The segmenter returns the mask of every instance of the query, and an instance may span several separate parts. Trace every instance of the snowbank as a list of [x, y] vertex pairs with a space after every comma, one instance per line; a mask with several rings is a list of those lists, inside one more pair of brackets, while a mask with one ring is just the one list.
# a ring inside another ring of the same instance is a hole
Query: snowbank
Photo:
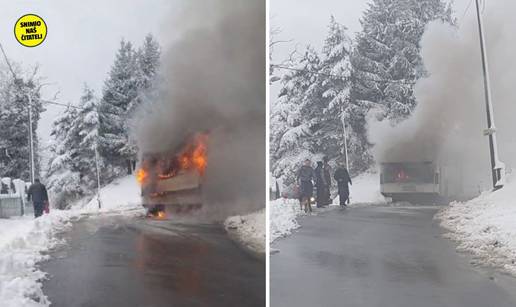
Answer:
[[265, 208], [248, 215], [240, 216], [234, 216], [227, 218], [224, 224], [226, 230], [229, 236], [234, 240], [242, 247], [256, 257], [262, 260], [265, 260], [266, 229]]
[[[374, 172], [366, 172], [352, 179], [353, 184], [350, 187], [350, 207], [359, 206], [375, 204], [383, 204], [387, 203], [387, 201], [380, 192], [380, 183], [379, 174]], [[339, 204], [339, 197], [337, 196], [333, 201], [334, 206]]]
[[100, 193], [101, 197], [101, 210], [98, 210], [98, 201], [96, 196], [85, 205], [77, 204], [73, 209], [80, 209], [86, 212], [105, 212], [114, 211], [143, 210], [140, 193], [141, 189], [133, 175], [130, 175], [125, 177], [117, 179], [108, 185], [102, 188]]
[[74, 205], [71, 210], [64, 211], [58, 210], [51, 210], [50, 214], [46, 214], [35, 220], [33, 216], [18, 217], [7, 219], [0, 219], [0, 307], [32, 307], [49, 306], [50, 303], [42, 291], [42, 281], [45, 277], [45, 273], [36, 268], [37, 263], [48, 258], [43, 253], [61, 243], [56, 237], [57, 233], [65, 231], [71, 227], [71, 221], [85, 214], [113, 212], [119, 214], [139, 214], [145, 212], [142, 207], [139, 193], [140, 189], [134, 177], [128, 176], [117, 180], [101, 189], [101, 196], [102, 210], [98, 209], [97, 198]]
[[516, 276], [516, 176], [512, 175], [508, 179], [506, 186], [501, 190], [494, 192], [485, 192], [475, 199], [465, 202], [453, 202], [446, 208], [441, 210], [436, 216], [440, 220], [443, 227], [451, 232], [446, 235], [459, 243], [458, 249], [472, 253], [478, 262], [503, 268]]
[[77, 213], [53, 210], [51, 214], [45, 215], [37, 219], [29, 216], [0, 220], [0, 301], [2, 307], [23, 307], [49, 306], [50, 303], [42, 291], [42, 280], [46, 275], [36, 267], [37, 263], [49, 257], [42, 254], [61, 242], [54, 235], [71, 227], [70, 221]]
[[292, 230], [297, 229], [299, 225], [296, 219], [299, 215], [305, 214], [300, 208], [299, 201], [294, 199], [279, 199], [269, 202], [270, 222], [270, 239], [271, 243], [275, 240], [280, 237], [286, 236], [291, 234]]

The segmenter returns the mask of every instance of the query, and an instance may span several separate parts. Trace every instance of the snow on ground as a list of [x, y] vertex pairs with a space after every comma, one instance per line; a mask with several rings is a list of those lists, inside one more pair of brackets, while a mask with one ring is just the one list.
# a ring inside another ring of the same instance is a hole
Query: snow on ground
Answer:
[[250, 252], [255, 256], [264, 260], [265, 255], [266, 233], [266, 227], [265, 208], [256, 212], [242, 216], [233, 216], [226, 219], [224, 223], [225, 228], [231, 238], [234, 240], [245, 249]]
[[[143, 211], [140, 193], [141, 189], [135, 177], [131, 175], [117, 179], [110, 184], [102, 188], [100, 192], [101, 205], [102, 205], [100, 212], [119, 211], [136, 210]], [[98, 207], [98, 201], [96, 196], [85, 205], [81, 205], [80, 202], [74, 206], [74, 209], [80, 209], [86, 212], [99, 212]]]
[[36, 263], [48, 258], [42, 253], [61, 243], [54, 235], [71, 227], [70, 221], [75, 214], [71, 212], [53, 210], [51, 213], [38, 219], [28, 216], [0, 220], [0, 302], [2, 307], [24, 307], [49, 306], [50, 302], [43, 293], [41, 280], [45, 277], [45, 273], [36, 268]]
[[[375, 204], [383, 204], [387, 203], [386, 198], [381, 195], [380, 190], [380, 183], [379, 174], [374, 172], [366, 172], [352, 179], [352, 183], [353, 183], [350, 187], [350, 207], [359, 206]], [[333, 201], [334, 206], [339, 204], [339, 197], [337, 196]]]
[[271, 243], [278, 238], [290, 235], [293, 230], [298, 228], [299, 225], [296, 219], [299, 215], [305, 214], [300, 208], [299, 201], [295, 199], [286, 199], [282, 198], [269, 202], [270, 222], [270, 237]]
[[[300, 209], [299, 200], [295, 199], [285, 199], [283, 198], [269, 202], [270, 220], [270, 238], [272, 242], [278, 238], [290, 235], [293, 230], [299, 227], [296, 217], [306, 214]], [[350, 187], [351, 203], [350, 207], [378, 204], [384, 204], [388, 201], [381, 195], [380, 190], [379, 175], [374, 172], [366, 172], [352, 179], [353, 183]], [[314, 214], [327, 211], [329, 209], [321, 209], [314, 206]], [[339, 205], [339, 197], [337, 196], [333, 201], [333, 205]]]
[[87, 199], [73, 206], [71, 210], [64, 211], [51, 209], [50, 214], [46, 214], [35, 220], [33, 216], [14, 217], [9, 219], [0, 219], [0, 307], [34, 307], [49, 306], [50, 303], [42, 291], [42, 281], [45, 277], [45, 273], [40, 271], [37, 267], [37, 263], [49, 257], [43, 254], [61, 242], [56, 238], [56, 234], [65, 231], [71, 227], [71, 221], [79, 219], [81, 215], [89, 215], [97, 213], [140, 214], [144, 212], [139, 195], [140, 190], [134, 177], [128, 176], [117, 180], [101, 189], [101, 197], [102, 209], [98, 210], [98, 204], [96, 196], [89, 203]]
[[478, 197], [466, 202], [454, 202], [439, 212], [435, 217], [441, 220], [441, 225], [451, 232], [446, 235], [459, 243], [458, 249], [472, 253], [479, 264], [487, 264], [502, 268], [515, 275], [516, 273], [516, 174], [508, 178], [507, 184], [500, 190], [493, 192], [485, 192]]

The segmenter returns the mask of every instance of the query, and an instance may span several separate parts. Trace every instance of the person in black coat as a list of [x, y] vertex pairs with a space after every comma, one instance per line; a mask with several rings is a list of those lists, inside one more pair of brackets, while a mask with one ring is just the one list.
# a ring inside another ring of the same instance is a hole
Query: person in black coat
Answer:
[[46, 202], [48, 202], [48, 195], [46, 187], [41, 183], [39, 179], [35, 179], [33, 184], [29, 188], [27, 193], [28, 201], [32, 200], [34, 209], [34, 214], [36, 218], [43, 214], [44, 207]]
[[313, 191], [313, 180], [315, 179], [315, 175], [314, 170], [311, 165], [311, 161], [308, 159], [306, 159], [303, 166], [299, 170], [297, 175], [297, 179], [299, 186], [300, 193], [299, 198], [300, 196], [300, 201], [301, 211], [304, 207], [305, 212], [312, 212], [311, 204], [310, 203]]
[[342, 206], [346, 206], [346, 201], [349, 205], [349, 188], [348, 183], [352, 185], [352, 182], [348, 172], [346, 168], [344, 167], [338, 167], [336, 171], [335, 172], [334, 177], [337, 182], [338, 188], [339, 197], [340, 205]]
[[326, 202], [326, 192], [326, 186], [325, 182], [323, 165], [322, 161], [318, 161], [317, 163], [317, 167], [315, 169], [315, 177], [316, 195], [316, 199], [317, 207], [319, 208], [323, 207], [325, 202]]
[[331, 195], [330, 191], [332, 183], [331, 174], [331, 168], [329, 164], [329, 160], [328, 157], [324, 157], [323, 161], [323, 176], [325, 184], [324, 196], [322, 205], [325, 206], [330, 205], [332, 202]]

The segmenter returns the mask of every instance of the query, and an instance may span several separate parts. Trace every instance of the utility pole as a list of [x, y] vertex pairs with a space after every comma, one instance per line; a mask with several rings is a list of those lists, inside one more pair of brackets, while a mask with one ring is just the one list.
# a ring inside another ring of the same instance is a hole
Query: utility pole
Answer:
[[344, 107], [341, 113], [341, 120], [343, 128], [344, 146], [345, 151], [345, 155], [346, 169], [349, 171], [348, 149], [347, 144], [347, 132], [345, 118], [345, 110]]
[[[34, 184], [35, 174], [34, 148], [33, 137], [33, 133], [32, 110], [32, 100], [31, 91], [26, 93], [28, 100], [28, 107], [29, 127], [28, 131], [29, 137], [30, 164], [30, 182]], [[5, 61], [9, 69], [12, 74], [15, 81], [19, 80], [21, 89], [23, 85], [23, 80], [18, 78], [11, 65], [4, 50], [2, 45], [0, 43], [0, 49], [2, 52]]]
[[32, 110], [32, 101], [31, 94], [30, 91], [27, 95], [29, 104], [28, 105], [29, 127], [29, 138], [30, 160], [30, 179], [31, 183], [34, 183], [35, 175], [35, 168], [34, 153], [33, 132]]
[[484, 82], [485, 98], [487, 117], [487, 124], [488, 128], [483, 133], [489, 137], [489, 143], [492, 177], [493, 189], [496, 190], [502, 188], [505, 182], [505, 164], [500, 161], [498, 157], [498, 151], [496, 135], [496, 128], [494, 122], [493, 109], [491, 97], [489, 70], [486, 51], [485, 38], [481, 15], [479, 0], [475, 0], [477, 13], [479, 34], [480, 38], [480, 46], [482, 58], [482, 63]]
[[98, 147], [98, 134], [95, 143], [95, 149], [94, 147], [95, 153], [95, 163], [96, 167], [97, 183], [97, 194], [98, 208], [101, 209], [101, 203], [100, 190], [101, 188], [100, 177], [99, 158]]

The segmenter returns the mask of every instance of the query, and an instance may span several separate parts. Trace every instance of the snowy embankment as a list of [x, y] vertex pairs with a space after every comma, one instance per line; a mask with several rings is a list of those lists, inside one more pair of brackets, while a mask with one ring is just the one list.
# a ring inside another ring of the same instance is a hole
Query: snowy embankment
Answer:
[[42, 291], [42, 281], [45, 277], [45, 273], [39, 270], [35, 264], [48, 258], [44, 253], [61, 242], [54, 235], [72, 227], [70, 222], [75, 213], [62, 211], [52, 211], [51, 213], [38, 219], [28, 216], [0, 220], [0, 302], [2, 307], [23, 307], [49, 306], [50, 303]]
[[[350, 187], [350, 207], [354, 207], [365, 206], [375, 204], [386, 204], [387, 202], [386, 198], [380, 193], [380, 181], [379, 174], [374, 172], [366, 172], [352, 179], [352, 183], [353, 183]], [[339, 204], [339, 197], [337, 196], [333, 201], [334, 206]]]
[[[297, 221], [297, 217], [304, 214], [299, 205], [299, 200], [295, 199], [280, 199], [269, 202], [270, 206], [270, 238], [272, 242], [278, 238], [290, 235], [293, 230], [297, 229], [299, 225]], [[380, 194], [379, 174], [372, 172], [366, 172], [352, 179], [353, 184], [350, 188], [351, 202], [350, 207], [354, 207], [377, 204], [384, 204], [388, 201]], [[337, 196], [333, 201], [333, 205], [339, 205], [339, 197]], [[315, 211], [321, 209], [314, 209]]]
[[123, 177], [115, 180], [111, 183], [101, 189], [100, 193], [101, 209], [99, 210], [98, 200], [96, 196], [88, 202], [86, 204], [79, 202], [72, 208], [80, 210], [86, 213], [95, 212], [121, 212], [131, 210], [135, 210], [144, 212], [144, 209], [141, 204], [141, 198], [140, 193], [141, 189], [134, 176], [130, 175], [130, 176]]
[[256, 212], [242, 216], [233, 216], [226, 219], [224, 223], [225, 228], [229, 236], [243, 248], [250, 253], [256, 258], [263, 260], [265, 260], [266, 229], [266, 225], [265, 208]]
[[298, 216], [304, 214], [300, 207], [299, 201], [294, 199], [277, 199], [269, 202], [270, 222], [270, 237], [271, 243], [278, 238], [290, 235], [294, 229], [298, 229], [299, 225], [296, 219]]
[[96, 197], [90, 201], [87, 199], [74, 205], [70, 211], [53, 210], [37, 219], [32, 216], [15, 217], [8, 219], [0, 219], [0, 306], [5, 307], [48, 307], [50, 303], [42, 291], [42, 282], [46, 275], [36, 267], [38, 263], [48, 258], [45, 253], [62, 242], [55, 235], [71, 228], [71, 222], [85, 215], [114, 212], [118, 213], [139, 214], [144, 212], [141, 203], [139, 193], [140, 189], [132, 175], [117, 180], [101, 189], [101, 199], [102, 209], [98, 210], [98, 203]]
[[454, 202], [437, 214], [436, 218], [441, 219], [441, 226], [450, 231], [446, 236], [458, 242], [458, 250], [465, 251], [472, 253], [479, 264], [486, 264], [496, 266], [516, 275], [516, 176], [512, 175], [508, 179], [507, 184], [500, 190], [493, 192], [485, 192], [478, 197], [466, 202]]

